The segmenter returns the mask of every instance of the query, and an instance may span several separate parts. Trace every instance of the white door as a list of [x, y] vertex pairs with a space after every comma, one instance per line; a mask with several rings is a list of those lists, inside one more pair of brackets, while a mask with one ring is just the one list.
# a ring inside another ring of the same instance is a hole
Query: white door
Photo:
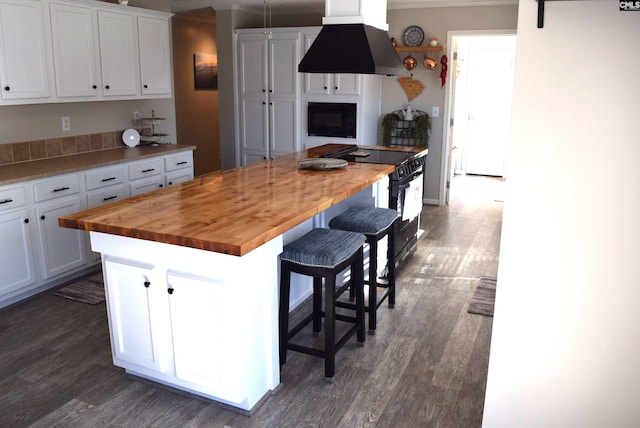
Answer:
[[36, 210], [40, 240], [42, 258], [44, 265], [44, 278], [47, 279], [84, 265], [86, 261], [85, 244], [82, 231], [59, 227], [57, 218], [77, 212], [82, 210], [79, 195], [38, 206]]
[[48, 71], [49, 71], [46, 46], [45, 29], [43, 17], [42, 2], [35, 0], [0, 0], [0, 82], [1, 98], [6, 100], [17, 99], [48, 98], [49, 94]]
[[99, 94], [98, 85], [99, 54], [95, 36], [96, 32], [95, 12], [92, 8], [82, 5], [74, 5], [55, 3], [51, 3], [50, 7], [56, 87], [57, 97], [95, 97]]
[[465, 173], [495, 176], [504, 176], [509, 131], [513, 78], [514, 45], [510, 46], [477, 46], [471, 45], [469, 49], [468, 64], [468, 118], [467, 139], [464, 145], [463, 166]]

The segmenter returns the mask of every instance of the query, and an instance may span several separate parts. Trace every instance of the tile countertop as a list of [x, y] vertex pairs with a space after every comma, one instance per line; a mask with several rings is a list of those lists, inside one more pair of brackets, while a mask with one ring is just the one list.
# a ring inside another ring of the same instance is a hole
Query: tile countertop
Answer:
[[125, 162], [129, 162], [157, 156], [161, 156], [188, 150], [195, 150], [197, 146], [189, 145], [161, 144], [157, 146], [148, 146], [124, 147], [113, 149], [109, 149], [53, 158], [4, 165], [0, 166], [0, 186], [63, 174], [111, 165]]
[[335, 148], [330, 144], [242, 167], [198, 177], [188, 182], [60, 218], [58, 223], [64, 227], [93, 231], [189, 247], [239, 256], [244, 255], [306, 220], [373, 184], [394, 171], [394, 165], [357, 163], [349, 163], [346, 168], [321, 171], [298, 169], [297, 164], [300, 159], [318, 156]]

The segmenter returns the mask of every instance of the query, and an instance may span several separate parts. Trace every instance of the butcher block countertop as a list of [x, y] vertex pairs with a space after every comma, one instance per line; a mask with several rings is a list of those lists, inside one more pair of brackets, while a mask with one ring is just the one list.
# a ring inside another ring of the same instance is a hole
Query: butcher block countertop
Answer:
[[335, 149], [335, 145], [327, 145], [230, 170], [206, 175], [185, 183], [59, 218], [60, 226], [77, 229], [100, 232], [211, 251], [238, 256], [242, 256], [306, 220], [373, 184], [395, 170], [393, 165], [359, 163], [349, 163], [346, 168], [320, 171], [297, 168], [299, 159], [314, 157]]
[[4, 165], [0, 166], [0, 185], [6, 185], [63, 174], [75, 172], [121, 163], [135, 161], [157, 156], [161, 156], [188, 150], [195, 150], [197, 146], [191, 145], [161, 144], [157, 146], [144, 145], [133, 147], [124, 147], [90, 152], [72, 155]]

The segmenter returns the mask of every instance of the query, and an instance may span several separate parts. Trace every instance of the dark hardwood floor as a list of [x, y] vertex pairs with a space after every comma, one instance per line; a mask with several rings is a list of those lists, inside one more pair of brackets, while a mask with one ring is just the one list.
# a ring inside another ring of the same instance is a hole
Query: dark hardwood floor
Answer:
[[385, 304], [379, 309], [377, 335], [368, 335], [364, 347], [357, 346], [354, 338], [336, 356], [336, 378], [332, 384], [325, 383], [323, 365], [320, 359], [291, 351], [282, 374], [282, 386], [250, 417], [222, 408], [217, 405], [136, 380], [112, 365], [104, 303], [94, 306], [72, 301], [46, 293], [0, 311], [0, 427], [281, 427], [481, 427], [492, 322], [492, 318], [466, 313], [479, 277], [495, 276], [497, 272], [502, 211], [502, 180], [492, 178], [468, 176], [455, 178], [452, 185], [452, 201], [448, 207], [425, 206], [420, 227], [424, 230], [417, 253], [399, 273], [396, 307], [389, 310]]

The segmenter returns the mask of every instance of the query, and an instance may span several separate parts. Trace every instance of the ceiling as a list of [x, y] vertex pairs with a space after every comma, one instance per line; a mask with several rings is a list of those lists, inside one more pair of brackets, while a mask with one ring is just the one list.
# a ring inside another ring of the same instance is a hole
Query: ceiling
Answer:
[[[271, 11], [275, 13], [324, 13], [325, 0], [171, 0], [172, 8], [173, 12], [178, 12], [203, 8], [208, 7], [215, 9], [246, 8], [263, 10], [265, 5], [271, 8]], [[470, 6], [505, 5], [510, 4], [517, 4], [519, 0], [387, 0], [387, 5], [388, 9], [407, 9], [437, 7]]]

